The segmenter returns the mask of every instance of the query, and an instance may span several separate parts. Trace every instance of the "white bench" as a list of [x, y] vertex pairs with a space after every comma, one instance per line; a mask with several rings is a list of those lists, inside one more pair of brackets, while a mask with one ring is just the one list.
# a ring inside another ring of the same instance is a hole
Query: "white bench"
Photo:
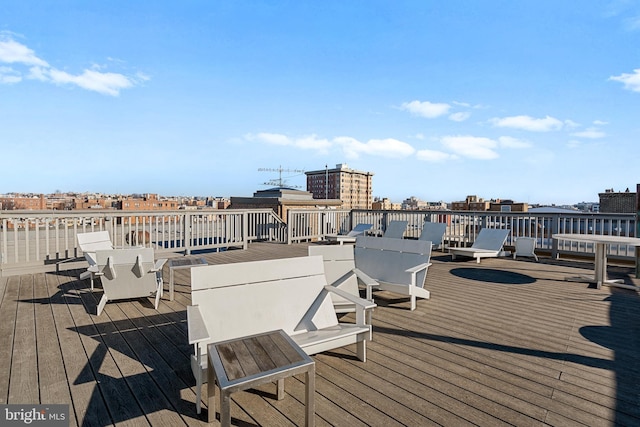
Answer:
[[[371, 325], [367, 324], [365, 311], [372, 308], [375, 304], [328, 285], [324, 272], [322, 255], [205, 266], [191, 268], [192, 306], [187, 307], [189, 344], [194, 345], [194, 354], [191, 359], [191, 365], [196, 381], [197, 400], [196, 405], [199, 414], [201, 403], [201, 387], [207, 376], [207, 344], [282, 329], [309, 355], [357, 343], [357, 357], [366, 362], [366, 344], [371, 332]], [[356, 305], [356, 323], [339, 323], [331, 298], [331, 293], [336, 293]]]
[[373, 300], [372, 291], [376, 289], [385, 290], [409, 296], [411, 301], [411, 310], [415, 310], [417, 297], [428, 299], [431, 293], [423, 287], [430, 264], [431, 248], [431, 241], [386, 238], [382, 237], [357, 237], [355, 248], [355, 266], [378, 283], [367, 284], [367, 300]]

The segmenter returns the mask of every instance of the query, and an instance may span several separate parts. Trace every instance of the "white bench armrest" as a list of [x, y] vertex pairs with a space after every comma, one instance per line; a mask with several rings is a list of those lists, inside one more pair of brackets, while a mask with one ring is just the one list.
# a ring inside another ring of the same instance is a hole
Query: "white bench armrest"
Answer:
[[201, 313], [198, 305], [194, 306], [187, 306], [187, 314], [188, 334], [189, 344], [196, 344], [200, 342], [206, 341], [211, 339], [209, 334], [205, 323]]
[[351, 294], [341, 289], [337, 288], [330, 285], [326, 285], [325, 288], [327, 291], [335, 293], [340, 296], [355, 304], [365, 310], [375, 308], [377, 304], [367, 300]]
[[418, 272], [422, 270], [426, 270], [428, 267], [432, 265], [432, 263], [424, 263], [413, 267], [406, 270], [405, 271], [411, 274], [415, 274]]

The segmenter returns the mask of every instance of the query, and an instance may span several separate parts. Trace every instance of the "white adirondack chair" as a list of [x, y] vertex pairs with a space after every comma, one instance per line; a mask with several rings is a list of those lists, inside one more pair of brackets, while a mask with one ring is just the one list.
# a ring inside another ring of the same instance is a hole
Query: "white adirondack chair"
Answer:
[[97, 308], [97, 315], [100, 315], [104, 307], [108, 301], [155, 296], [155, 308], [157, 309], [162, 291], [162, 268], [167, 259], [160, 259], [154, 263], [154, 252], [152, 248], [128, 248], [122, 249], [99, 250], [95, 251], [97, 267], [104, 292]]
[[[324, 245], [312, 245], [308, 247], [308, 253], [310, 256], [319, 255], [323, 256], [324, 269], [328, 284], [336, 288], [338, 288], [354, 296], [359, 297], [359, 284], [361, 283], [365, 286], [374, 286], [378, 283], [360, 270], [356, 268], [353, 245], [330, 246]], [[336, 313], [343, 313], [354, 312], [357, 306], [352, 302], [337, 294], [333, 293], [331, 295]], [[369, 321], [371, 312], [369, 312]]]
[[535, 253], [536, 239], [531, 237], [517, 237], [515, 241], [515, 248], [513, 256], [514, 260], [518, 256], [534, 257], [537, 262], [538, 258]]
[[106, 250], [115, 249], [109, 235], [108, 231], [98, 231], [96, 232], [78, 233], [77, 236], [78, 245], [89, 265], [88, 269], [80, 275], [80, 280], [90, 279], [91, 290], [94, 290], [94, 279], [98, 272], [96, 257], [96, 250]]
[[425, 222], [420, 237], [419, 235], [419, 240], [426, 241], [430, 241], [432, 244], [432, 248], [441, 248], [446, 230], [446, 223]]
[[501, 255], [503, 247], [510, 232], [510, 229], [493, 229], [483, 228], [480, 231], [471, 247], [467, 248], [449, 248], [449, 252], [451, 253], [453, 260], [458, 255], [475, 258], [479, 264], [481, 258], [497, 257]]

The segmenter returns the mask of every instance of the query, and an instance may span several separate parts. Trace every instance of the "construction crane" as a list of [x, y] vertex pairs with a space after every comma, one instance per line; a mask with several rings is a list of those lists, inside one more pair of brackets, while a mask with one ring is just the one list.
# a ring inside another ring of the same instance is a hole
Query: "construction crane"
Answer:
[[[263, 183], [263, 185], [267, 185], [279, 187], [285, 187], [286, 182], [286, 178], [283, 179], [282, 174], [283, 172], [288, 173], [294, 173], [299, 174], [304, 173], [304, 170], [298, 169], [286, 169], [281, 166], [277, 168], [259, 168], [258, 171], [271, 172], [278, 172], [278, 179], [273, 179]], [[286, 187], [293, 188], [303, 188], [300, 186], [296, 186], [286, 185]]]

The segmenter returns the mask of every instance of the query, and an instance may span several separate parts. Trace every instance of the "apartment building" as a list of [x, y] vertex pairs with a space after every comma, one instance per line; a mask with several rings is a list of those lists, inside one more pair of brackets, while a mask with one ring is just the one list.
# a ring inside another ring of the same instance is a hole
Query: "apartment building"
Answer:
[[606, 189], [604, 193], [599, 193], [599, 211], [602, 213], [636, 213], [638, 204], [636, 198], [638, 193], [634, 192], [631, 192], [628, 188], [623, 192], [616, 192], [612, 189]]
[[347, 164], [337, 164], [335, 168], [331, 168], [326, 167], [322, 170], [310, 171], [305, 172], [307, 179], [307, 191], [312, 193], [314, 199], [337, 199], [341, 200], [343, 209], [371, 209], [373, 201], [372, 190], [372, 181], [373, 173], [354, 170], [349, 168]]

